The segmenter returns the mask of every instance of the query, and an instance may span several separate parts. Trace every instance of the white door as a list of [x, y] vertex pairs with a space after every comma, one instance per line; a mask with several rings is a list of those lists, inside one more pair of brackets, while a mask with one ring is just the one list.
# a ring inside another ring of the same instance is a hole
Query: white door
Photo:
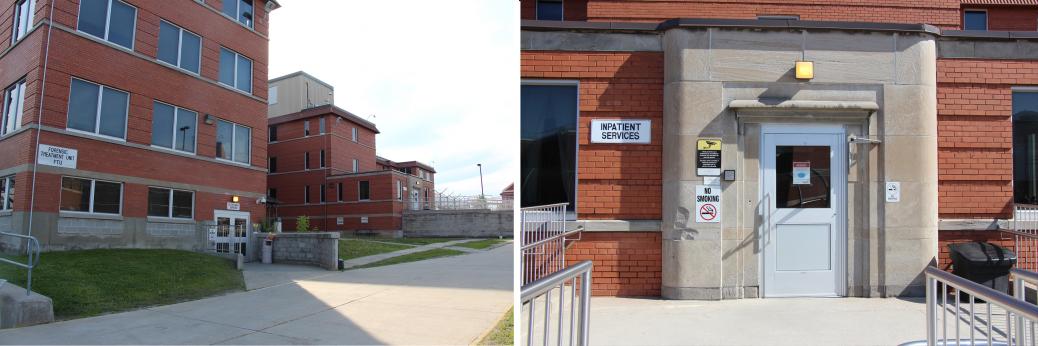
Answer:
[[215, 221], [216, 225], [216, 232], [214, 240], [216, 252], [245, 254], [250, 214], [246, 212], [219, 210], [214, 210]]
[[765, 126], [763, 131], [762, 166], [762, 208], [765, 212], [762, 230], [765, 297], [814, 296], [845, 296], [842, 267], [845, 260], [845, 236], [843, 224], [844, 192], [846, 184], [845, 159], [845, 138], [841, 126]]

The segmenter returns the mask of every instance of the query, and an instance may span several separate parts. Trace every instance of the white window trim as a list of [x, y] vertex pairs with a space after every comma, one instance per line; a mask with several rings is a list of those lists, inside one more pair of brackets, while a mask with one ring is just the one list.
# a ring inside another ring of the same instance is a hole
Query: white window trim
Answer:
[[[68, 107], [66, 111], [66, 131], [104, 138], [115, 140], [117, 141], [126, 142], [125, 138], [128, 133], [128, 116], [130, 100], [133, 96], [127, 91], [115, 88], [102, 84], [93, 82], [80, 78], [72, 77], [72, 79], [78, 80], [98, 86], [97, 110], [95, 116], [95, 125], [94, 132], [85, 131], [68, 127], [68, 116], [71, 112], [71, 102], [68, 102]], [[99, 133], [100, 126], [104, 87], [127, 94], [126, 106], [126, 110], [123, 116], [125, 118], [122, 138]], [[70, 83], [69, 100], [71, 100], [71, 85]]]
[[[14, 10], [14, 18], [12, 22], [12, 30], [11, 41], [12, 45], [28, 35], [33, 26], [36, 4], [36, 0], [24, 0], [20, 2], [16, 0]], [[23, 2], [28, 4], [29, 13], [20, 13], [21, 6], [18, 5]], [[20, 18], [26, 18], [25, 25], [24, 27], [18, 23]]]
[[[4, 99], [0, 109], [0, 133], [0, 137], [5, 136], [14, 132], [21, 128], [22, 118], [24, 111], [24, 102], [26, 80], [23, 78], [3, 90], [3, 97]], [[16, 92], [16, 97], [15, 98], [17, 104], [14, 111], [13, 122], [9, 122], [7, 111], [9, 107], [7, 95], [13, 88]]]
[[[202, 50], [204, 45], [202, 36], [168, 21], [159, 19], [160, 21], [170, 25], [178, 29], [179, 30], [177, 46], [177, 60], [175, 65], [158, 58], [158, 54], [156, 54], [156, 61], [162, 64], [173, 67], [194, 75], [200, 75], [202, 67], [202, 58], [201, 60]], [[199, 38], [199, 54], [197, 62], [199, 71], [198, 72], [192, 71], [182, 67], [183, 57], [183, 39], [184, 33], [189, 33]], [[161, 23], [160, 25], [160, 33], [161, 31]]]
[[[231, 142], [230, 155], [231, 159], [225, 159], [221, 157], [214, 157], [218, 161], [225, 162], [245, 166], [251, 166], [251, 156], [253, 153], [251, 146], [251, 135], [253, 128], [222, 119], [217, 119], [217, 125], [219, 121], [222, 121], [228, 123], [232, 125], [232, 135]], [[248, 163], [240, 162], [235, 160], [236, 152], [235, 150], [238, 127], [248, 128], [250, 131]]]
[[962, 12], [962, 30], [966, 31], [966, 14], [969, 12], [983, 12], [985, 16], [985, 26], [984, 31], [989, 31], [990, 25], [990, 17], [987, 9], [964, 8]]
[[[90, 181], [90, 198], [87, 212], [81, 211], [74, 211], [60, 210], [60, 199], [59, 202], [59, 213], [65, 213], [87, 215], [122, 215], [124, 200], [124, 184], [120, 182], [72, 176], [62, 176], [62, 181], [66, 178]], [[96, 183], [98, 181], [116, 184], [118, 184], [120, 189], [119, 198], [119, 212], [114, 214], [112, 213], [102, 213], [93, 211], [96, 197]]]
[[[91, 36], [98, 37], [119, 47], [133, 51], [135, 49], [136, 29], [137, 29], [139, 9], [132, 5], [121, 0], [108, 0], [107, 3], [105, 23], [104, 37], [99, 37], [84, 31], [79, 30], [79, 25], [80, 15], [82, 12], [82, 1], [80, 2], [77, 15], [76, 31]], [[134, 19], [133, 28], [131, 34], [130, 47], [126, 47], [111, 41], [108, 37], [110, 36], [110, 25], [112, 2], [117, 1], [134, 9]]]
[[13, 210], [13, 206], [8, 203], [9, 197], [11, 193], [11, 182], [15, 176], [11, 175], [10, 176], [0, 177], [0, 185], [3, 185], [4, 189], [4, 195], [2, 199], [0, 199], [0, 211], [9, 211]]
[[233, 85], [230, 85], [218, 80], [219, 83], [229, 86], [237, 90], [247, 93], [251, 95], [253, 90], [253, 83], [250, 81], [248, 90], [243, 90], [237, 86], [238, 82], [238, 57], [242, 58], [249, 61], [252, 68], [250, 71], [250, 79], [252, 79], [253, 75], [252, 73], [255, 66], [255, 62], [251, 59], [235, 51], [225, 47], [221, 46], [221, 49], [232, 53], [235, 55], [233, 71], [233, 78], [234, 82]]
[[[198, 130], [198, 121], [201, 113], [192, 110], [176, 106], [171, 104], [156, 100], [153, 101], [156, 103], [160, 103], [174, 108], [173, 121], [173, 125], [171, 129], [173, 142], [171, 147], [166, 147], [159, 145], [151, 144], [152, 147], [159, 149], [183, 153], [193, 154], [197, 154]], [[176, 149], [177, 123], [179, 116], [179, 110], [189, 111], [195, 113], [195, 121], [194, 125], [195, 133], [193, 144], [194, 151], [188, 151]], [[154, 108], [153, 106], [152, 115], [152, 121], [154, 121]], [[152, 136], [154, 136], [153, 132]]]
[[[164, 216], [159, 216], [147, 215], [147, 217], [152, 218], [162, 218], [174, 220], [193, 220], [195, 216], [194, 212], [195, 210], [195, 192], [188, 190], [183, 190], [157, 186], [148, 186], [150, 195], [150, 189], [154, 188], [169, 191], [169, 195], [167, 209], [167, 215], [163, 217]], [[186, 192], [191, 193], [191, 217], [176, 217], [172, 216], [173, 204], [173, 191]]]

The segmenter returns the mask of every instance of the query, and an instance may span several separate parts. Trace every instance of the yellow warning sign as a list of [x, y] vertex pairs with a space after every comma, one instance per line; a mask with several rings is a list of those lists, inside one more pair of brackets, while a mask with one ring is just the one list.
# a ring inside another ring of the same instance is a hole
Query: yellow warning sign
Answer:
[[698, 150], [721, 150], [721, 143], [722, 145], [721, 139], [698, 139], [697, 146]]

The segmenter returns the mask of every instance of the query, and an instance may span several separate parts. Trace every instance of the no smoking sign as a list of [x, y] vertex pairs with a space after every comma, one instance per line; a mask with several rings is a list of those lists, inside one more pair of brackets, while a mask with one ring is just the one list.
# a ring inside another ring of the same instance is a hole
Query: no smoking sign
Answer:
[[697, 185], [695, 198], [696, 206], [696, 223], [715, 223], [720, 222], [721, 216], [721, 207], [720, 186], [716, 185]]

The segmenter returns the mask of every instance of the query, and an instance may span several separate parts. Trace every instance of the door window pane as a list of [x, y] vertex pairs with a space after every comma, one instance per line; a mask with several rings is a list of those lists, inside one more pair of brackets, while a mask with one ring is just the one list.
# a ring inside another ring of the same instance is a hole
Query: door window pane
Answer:
[[987, 11], [965, 11], [964, 16], [964, 30], [987, 30]]
[[98, 213], [118, 214], [120, 212], [121, 190], [121, 184], [108, 182], [96, 181], [94, 191], [94, 201], [93, 212]]
[[153, 105], [152, 144], [168, 148], [172, 148], [173, 144], [173, 135], [172, 131], [174, 120], [174, 116], [175, 108], [171, 106], [154, 101]]
[[193, 218], [193, 193], [188, 191], [183, 191], [173, 190], [172, 203], [172, 217], [177, 218]]
[[170, 191], [169, 189], [153, 188], [149, 188], [148, 199], [148, 216], [163, 217], [169, 217], [169, 209]]
[[195, 73], [199, 73], [200, 55], [200, 51], [201, 41], [200, 37], [189, 32], [182, 31], [181, 45], [180, 50], [180, 67]]
[[157, 58], [162, 61], [175, 65], [178, 65], [180, 29], [177, 27], [164, 21], [160, 21], [159, 41]]
[[177, 108], [177, 115], [176, 119], [177, 123], [175, 129], [176, 140], [175, 149], [193, 153], [195, 150], [195, 140], [197, 113], [195, 112], [180, 108]]
[[776, 208], [830, 208], [831, 203], [830, 168], [830, 159], [831, 151], [829, 146], [776, 146], [775, 175], [775, 202]]
[[111, 16], [109, 24], [109, 28], [108, 39], [109, 41], [127, 48], [132, 48], [134, 36], [136, 9], [120, 1], [113, 0], [111, 4]]
[[521, 85], [521, 178], [522, 198], [521, 205], [525, 207], [559, 203], [569, 203], [567, 210], [571, 211], [575, 210], [576, 151], [577, 145], [577, 87], [573, 85], [564, 86], [552, 85]]
[[79, 15], [77, 29], [81, 31], [95, 36], [101, 38], [105, 38], [105, 31], [107, 16], [108, 0], [80, 0]]
[[237, 125], [235, 130], [234, 157], [234, 161], [245, 163], [250, 163], [250, 155], [251, 129]]
[[217, 121], [217, 128], [216, 156], [219, 158], [230, 160], [232, 152], [231, 151], [232, 141], [233, 137], [234, 125], [225, 121]]
[[99, 133], [105, 135], [120, 138], [125, 138], [125, 134], [127, 117], [127, 109], [129, 96], [127, 93], [105, 87], [104, 86], [103, 91], [101, 108]]
[[94, 133], [96, 129], [97, 103], [99, 95], [99, 89], [97, 85], [77, 79], [72, 79], [70, 95], [67, 127], [73, 129]]
[[60, 210], [67, 211], [90, 212], [91, 188], [91, 180], [65, 177], [62, 180], [62, 186], [60, 200]]

